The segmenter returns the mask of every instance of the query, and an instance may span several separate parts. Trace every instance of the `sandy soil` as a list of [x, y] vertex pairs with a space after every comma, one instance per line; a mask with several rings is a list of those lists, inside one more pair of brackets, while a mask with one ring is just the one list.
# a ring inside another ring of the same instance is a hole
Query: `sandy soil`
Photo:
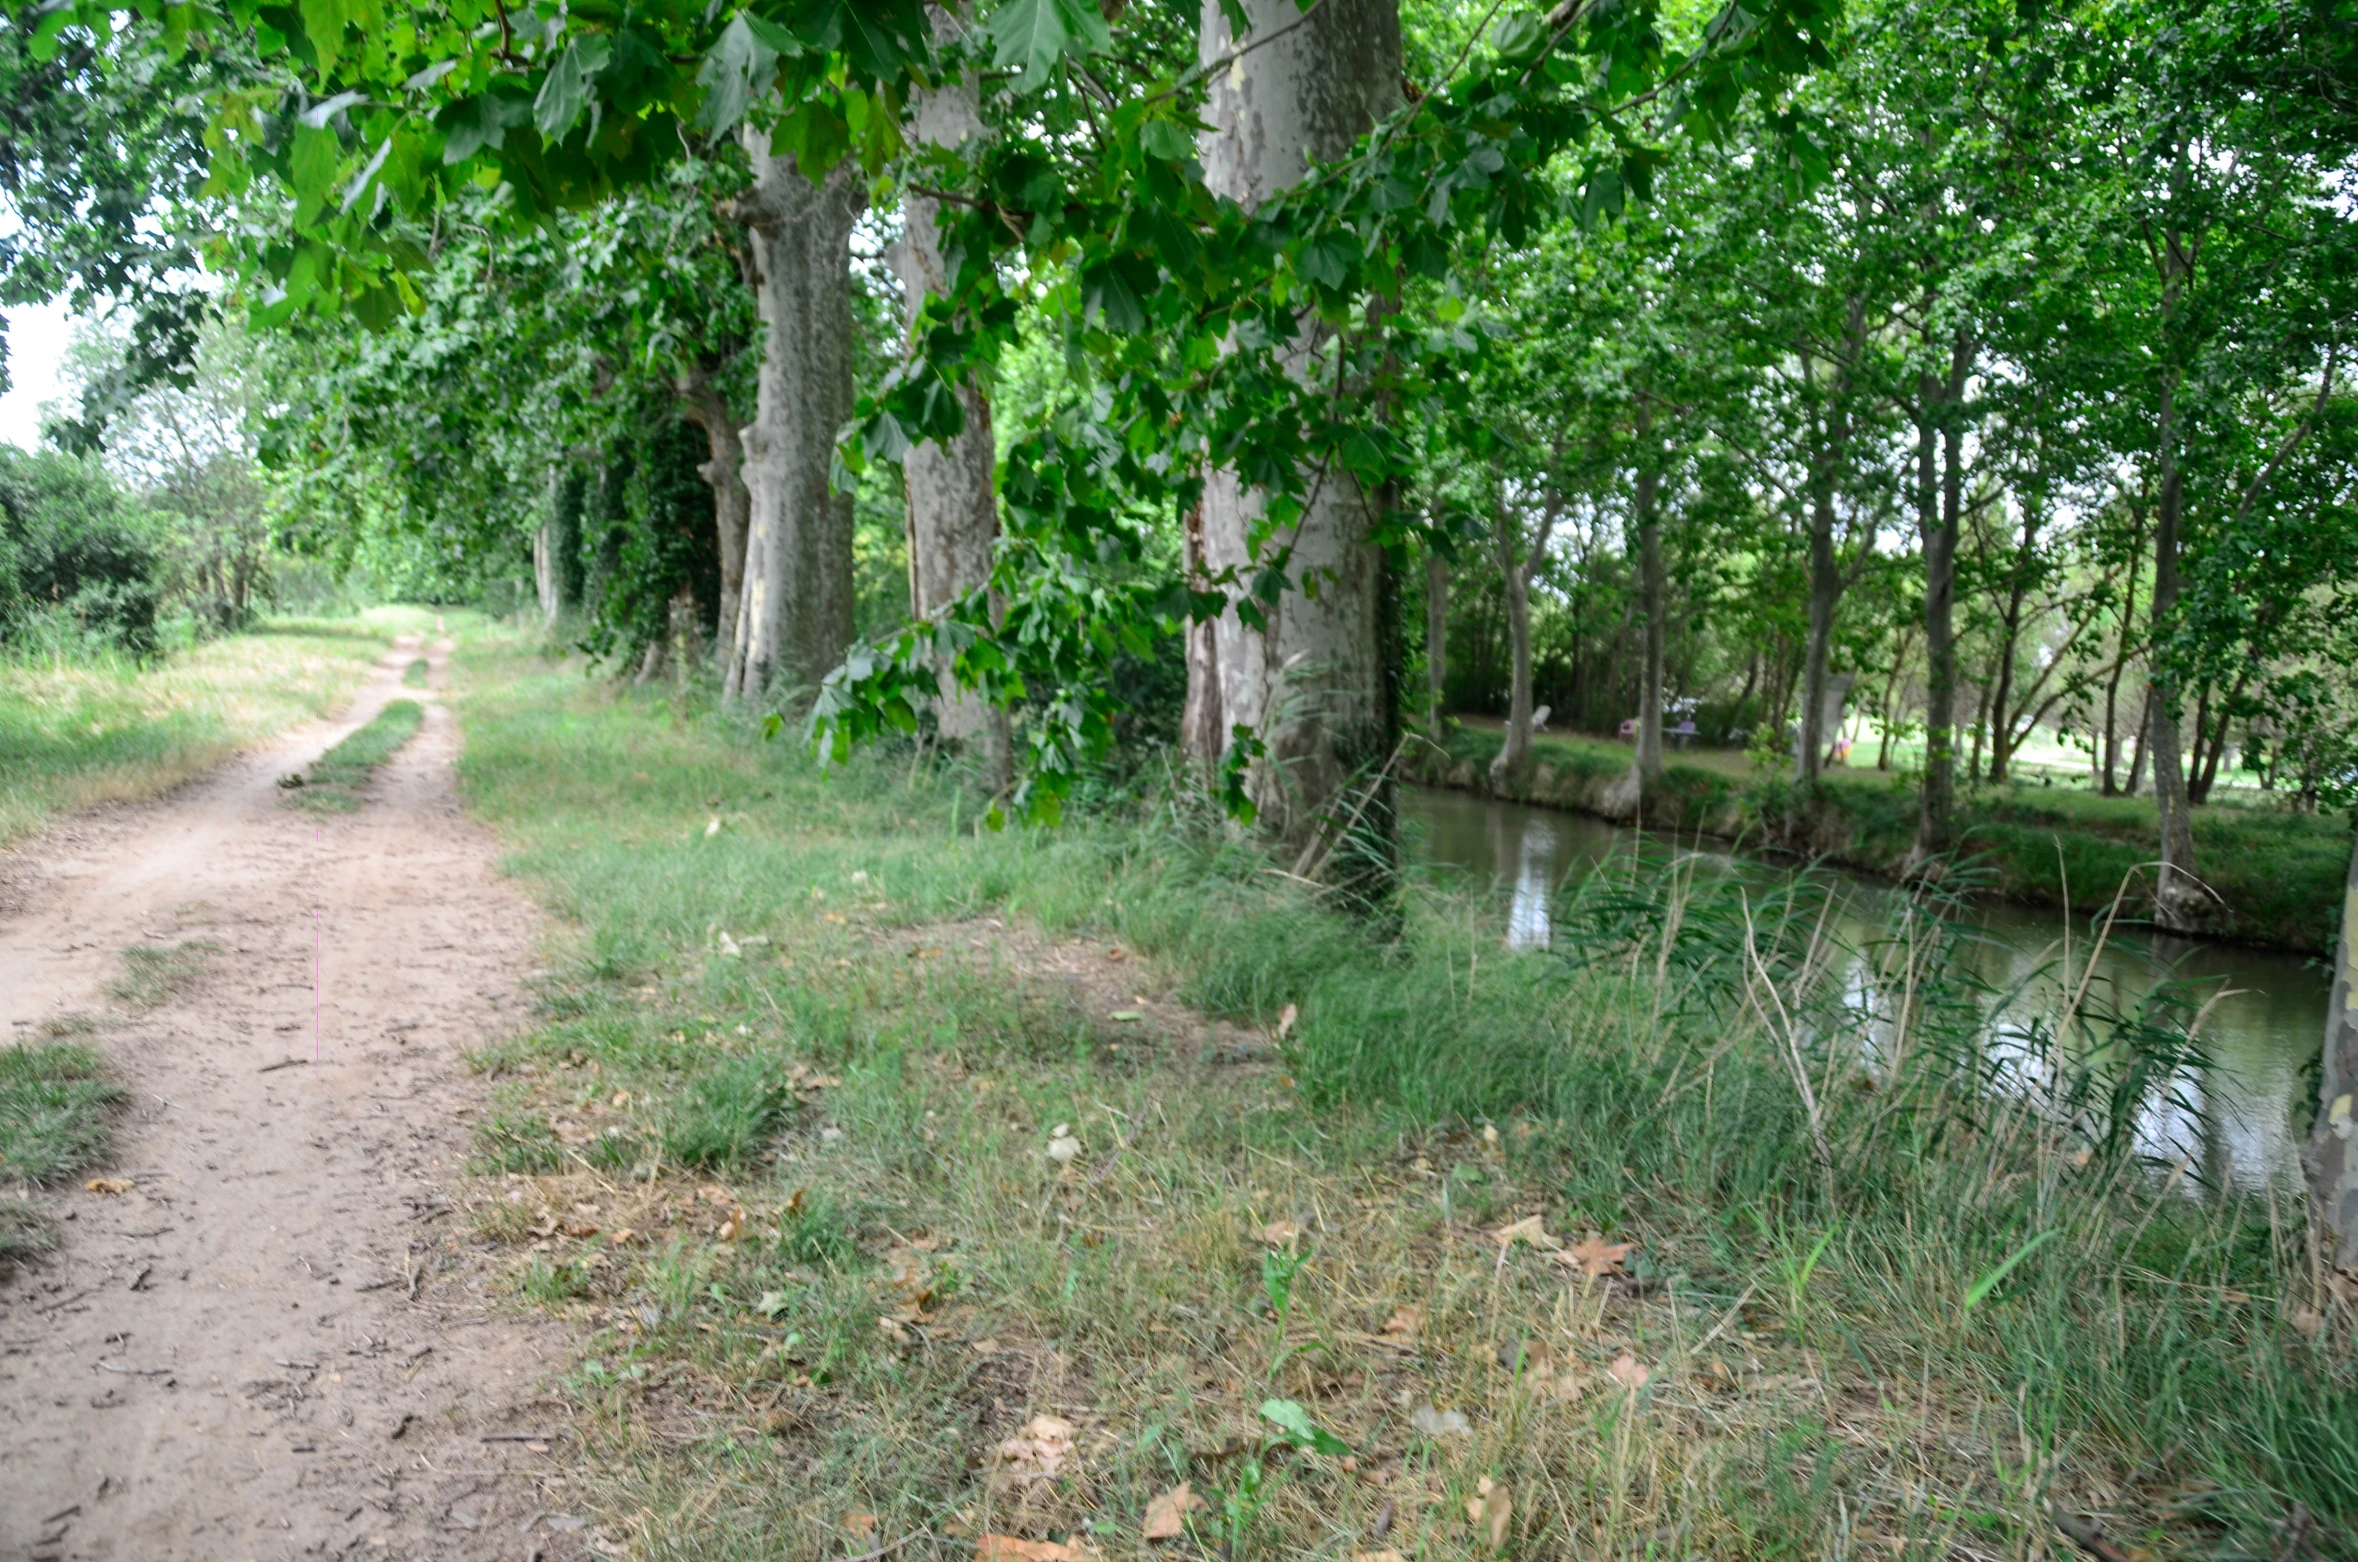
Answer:
[[[284, 807], [274, 778], [304, 766], [403, 689], [400, 672], [421, 652], [413, 639], [386, 657], [344, 721], [310, 726], [152, 804], [77, 819], [0, 863], [0, 1035], [23, 1040], [85, 1015], [128, 1092], [114, 1164], [94, 1170], [131, 1188], [47, 1196], [62, 1221], [61, 1250], [0, 1285], [0, 1561], [218, 1562], [301, 1557], [558, 1559], [603, 1547], [597, 1532], [564, 1508], [565, 1416], [543, 1386], [564, 1364], [560, 1336], [493, 1301], [443, 1190], [460, 1165], [481, 1089], [460, 1066], [460, 1052], [524, 1018], [517, 986], [535, 944], [535, 912], [494, 870], [494, 844], [462, 816], [452, 785], [457, 738], [450, 710], [430, 702], [423, 731], [379, 773], [359, 813], [323, 815]], [[145, 1012], [106, 994], [128, 946], [215, 945], [193, 983]], [[439, 688], [448, 643], [426, 649]]]

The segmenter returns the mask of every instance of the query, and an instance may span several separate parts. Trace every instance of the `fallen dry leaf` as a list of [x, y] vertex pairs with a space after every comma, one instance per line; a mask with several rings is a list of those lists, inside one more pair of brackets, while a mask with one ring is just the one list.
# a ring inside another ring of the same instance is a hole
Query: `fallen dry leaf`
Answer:
[[1503, 1249], [1512, 1247], [1518, 1241], [1545, 1250], [1553, 1251], [1561, 1247], [1560, 1241], [1544, 1229], [1543, 1216], [1535, 1214], [1490, 1232], [1492, 1237]]
[[1077, 1540], [1069, 1544], [1050, 1541], [1032, 1541], [1005, 1535], [987, 1533], [976, 1539], [977, 1562], [1091, 1562], [1098, 1554]]
[[1293, 1221], [1280, 1219], [1265, 1226], [1260, 1233], [1261, 1241], [1272, 1247], [1291, 1248], [1303, 1234], [1303, 1227]]
[[1637, 1361], [1632, 1353], [1625, 1348], [1606, 1369], [1609, 1375], [1629, 1389], [1634, 1390], [1644, 1385], [1651, 1376], [1652, 1369]]
[[1051, 1479], [1060, 1472], [1070, 1456], [1074, 1441], [1074, 1427], [1057, 1416], [1043, 1414], [1032, 1417], [1021, 1431], [999, 1444], [997, 1478], [1003, 1481], [1029, 1481]]
[[121, 1195], [132, 1191], [134, 1184], [131, 1180], [119, 1178], [94, 1178], [85, 1183], [86, 1190], [105, 1195]]
[[841, 1521], [840, 1529], [855, 1539], [864, 1540], [873, 1537], [877, 1531], [879, 1522], [877, 1517], [871, 1510], [855, 1509], [847, 1513]]
[[1208, 1502], [1192, 1491], [1190, 1483], [1182, 1482], [1171, 1490], [1151, 1500], [1147, 1506], [1142, 1531], [1143, 1538], [1151, 1540], [1176, 1538], [1184, 1532], [1186, 1518], [1189, 1513], [1208, 1508]]
[[1406, 1562], [1397, 1550], [1386, 1548], [1381, 1550], [1349, 1553], [1346, 1562]]
[[1439, 1410], [1430, 1405], [1417, 1407], [1411, 1414], [1410, 1421], [1417, 1432], [1430, 1437], [1470, 1435], [1472, 1428], [1469, 1420], [1462, 1412], [1455, 1410]]
[[748, 1219], [742, 1208], [734, 1208], [716, 1230], [715, 1234], [718, 1239], [724, 1242], [733, 1241], [744, 1232]]
[[1295, 1004], [1289, 1003], [1281, 1010], [1277, 1028], [1277, 1035], [1280, 1040], [1287, 1038], [1296, 1025], [1298, 1018], [1298, 1010]]
[[1418, 1333], [1424, 1320], [1421, 1310], [1411, 1306], [1403, 1305], [1396, 1308], [1380, 1328], [1383, 1335], [1413, 1339]]
[[1466, 1510], [1471, 1521], [1493, 1550], [1502, 1548], [1511, 1522], [1512, 1498], [1508, 1487], [1486, 1475], [1479, 1478], [1476, 1496], [1467, 1501]]
[[1568, 1251], [1555, 1254], [1556, 1260], [1575, 1272], [1591, 1278], [1601, 1278], [1624, 1275], [1622, 1262], [1634, 1248], [1633, 1243], [1606, 1243], [1595, 1237], [1588, 1237]]

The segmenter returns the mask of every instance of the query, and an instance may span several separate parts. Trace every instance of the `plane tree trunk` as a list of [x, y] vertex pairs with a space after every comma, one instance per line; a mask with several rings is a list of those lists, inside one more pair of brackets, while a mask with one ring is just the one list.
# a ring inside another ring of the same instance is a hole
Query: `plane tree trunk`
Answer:
[[2342, 911], [2324, 1033], [2319, 1108], [2305, 1160], [2312, 1198], [2310, 1211], [2318, 1228], [2325, 1260], [2344, 1281], [2344, 1294], [2358, 1278], [2358, 1148], [2352, 1141], [2358, 1134], [2358, 842], [2354, 844]]
[[839, 166], [814, 186], [789, 156], [770, 156], [766, 135], [750, 130], [744, 136], [756, 175], [752, 189], [732, 203], [732, 214], [751, 229], [755, 279], [763, 335], [755, 421], [741, 432], [750, 522], [736, 635], [724, 676], [725, 694], [759, 699], [776, 687], [788, 700], [806, 700], [843, 657], [853, 636], [852, 495], [834, 492], [830, 483], [834, 441], [853, 405], [849, 236], [865, 200], [860, 174], [851, 164]]
[[[1000, 527], [994, 487], [995, 453], [989, 400], [978, 386], [970, 384], [960, 390], [965, 429], [951, 440], [919, 444], [904, 460], [912, 613], [920, 619], [940, 612], [989, 581]], [[979, 765], [985, 787], [996, 795], [1012, 784], [1012, 747], [1009, 714], [976, 692], [957, 688], [948, 665], [934, 669], [943, 691], [935, 706], [939, 735], [966, 748]], [[904, 287], [906, 314], [911, 329], [927, 297], [947, 293], [950, 279], [941, 240], [939, 199], [911, 191], [905, 198], [905, 238], [894, 254]], [[921, 144], [954, 147], [983, 133], [975, 85], [968, 79], [917, 95], [911, 118], [911, 139]], [[948, 22], [947, 12], [934, 11], [938, 31]]]
[[743, 581], [751, 501], [743, 479], [744, 451], [737, 420], [706, 366], [696, 365], [683, 372], [677, 383], [684, 416], [707, 435], [708, 458], [697, 469], [712, 490], [720, 566], [718, 620], [714, 643], [724, 657], [734, 647]]
[[[1289, 587], [1268, 610], [1266, 627], [1256, 631], [1230, 611], [1190, 636], [1187, 733], [1199, 764], [1217, 766], [1239, 726], [1257, 734], [1266, 751], [1248, 775], [1248, 792], [1263, 825], [1305, 862], [1344, 827], [1389, 851], [1396, 832], [1383, 785], [1356, 801], [1348, 797], [1355, 779], [1369, 786], [1384, 772], [1398, 718], [1385, 656], [1385, 559], [1368, 537], [1369, 522], [1382, 502], [1338, 469], [1324, 474], [1297, 525], [1274, 542], [1290, 546]], [[1199, 150], [1210, 189], [1252, 208], [1300, 181], [1310, 159], [1334, 159], [1401, 100], [1402, 49], [1397, 0], [1327, 0], [1306, 12], [1292, 0], [1244, 0], [1245, 33], [1233, 34], [1221, 0], [1205, 0], [1200, 31], [1200, 58], [1213, 67]], [[1265, 501], [1233, 468], [1210, 476], [1190, 548], [1190, 564], [1212, 575], [1256, 566], [1250, 535]], [[1309, 374], [1316, 360], [1315, 340], [1305, 340], [1296, 358], [1297, 373]], [[1315, 579], [1315, 597], [1299, 588]]]

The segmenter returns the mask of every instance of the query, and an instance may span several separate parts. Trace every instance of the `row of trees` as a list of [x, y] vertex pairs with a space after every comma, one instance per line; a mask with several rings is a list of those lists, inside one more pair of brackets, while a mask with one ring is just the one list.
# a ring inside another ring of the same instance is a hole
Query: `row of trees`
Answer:
[[[1192, 6], [1005, 0], [979, 12], [900, 1], [590, 8], [452, 0], [400, 9], [204, 0], [113, 9], [58, 5], [9, 38], [26, 89], [157, 126], [133, 171], [305, 362], [274, 432], [339, 517], [424, 531], [462, 567], [538, 550], [541, 578], [562, 583], [587, 547], [562, 524], [587, 468], [651, 470], [652, 428], [684, 419], [702, 432], [716, 667], [727, 696], [800, 712], [829, 750], [926, 720], [975, 749], [1010, 804], [1047, 816], [1126, 709], [1115, 665], [1175, 642], [1187, 670], [1179, 740], [1240, 817], [1257, 821], [1302, 876], [1382, 899], [1421, 554], [1427, 677], [1446, 672], [1447, 581], [1493, 572], [1508, 633], [1508, 769], [1528, 762], [1533, 600], [1569, 535], [1620, 577], [1637, 653], [1637, 811], [1657, 794], [1673, 646], [1747, 668], [1765, 723], [1795, 714], [1799, 779], [1820, 775], [1842, 675], [1922, 684], [1920, 866], [1948, 851], [1960, 729], [1986, 727], [1996, 770], [2030, 725], [2112, 703], [2135, 663], [2159, 817], [2161, 917], [2200, 922], [2189, 795], [2237, 720], [2315, 736], [2344, 666], [2351, 442], [2340, 364], [2352, 319], [2352, 32], [2326, 3], [1861, 4], [1846, 18], [1815, 0], [1687, 14], [1568, 0], [1542, 13], [1388, 0], [1213, 0]], [[861, 497], [901, 520], [909, 616], [859, 640]], [[604, 578], [693, 602], [689, 556], [635, 571], [616, 542]], [[36, 211], [77, 278], [123, 237]]]

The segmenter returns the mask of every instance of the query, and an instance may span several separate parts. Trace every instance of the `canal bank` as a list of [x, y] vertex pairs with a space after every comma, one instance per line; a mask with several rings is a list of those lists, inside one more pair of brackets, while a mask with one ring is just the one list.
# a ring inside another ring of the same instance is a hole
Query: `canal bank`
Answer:
[[[1836, 768], [1817, 786], [1673, 758], [1666, 768], [1666, 803], [1651, 827], [1682, 839], [1715, 837], [1731, 846], [1822, 860], [1870, 877], [1895, 880], [1913, 842], [1918, 810], [1917, 786], [1905, 775]], [[2057, 910], [2109, 900], [2128, 879], [2132, 909], [2158, 847], [2154, 808], [2147, 799], [2098, 797], [2064, 788], [2005, 785], [1961, 788], [1957, 808], [1959, 861], [1993, 897]], [[2351, 818], [2345, 813], [2302, 814], [2216, 803], [2193, 811], [2197, 871], [2217, 896], [2208, 937], [2313, 956], [2333, 947], [2350, 849]], [[1546, 736], [1534, 740], [1535, 762], [1521, 784], [1494, 794], [1488, 773], [1504, 737], [1497, 731], [1454, 724], [1442, 744], [1412, 738], [1401, 763], [1409, 779], [1426, 785], [1625, 822], [1630, 749], [1605, 740]]]
[[[1981, 998], [1994, 1036], [2032, 1043], [2048, 1032], [2068, 998], [2059, 979], [2068, 947], [2072, 984], [2120, 1014], [2146, 1014], [2167, 1030], [2200, 1015], [2193, 1062], [2158, 1083], [2136, 1110], [2138, 1149], [2157, 1163], [2190, 1157], [2195, 1182], [2214, 1187], [2298, 1187], [2297, 1156], [2317, 1094], [2315, 1077], [2329, 996], [2329, 976], [2302, 954], [2115, 926], [2100, 943], [2095, 937], [2096, 908], [2082, 907], [2068, 921], [2059, 910], [1986, 899], [1975, 906], [1956, 955]], [[1522, 949], [1550, 948], [1558, 903], [1576, 882], [1629, 856], [1648, 836], [1600, 818], [1414, 785], [1402, 791], [1402, 817], [1411, 853], [1430, 869], [1495, 881], [1506, 895], [1506, 942]], [[1849, 888], [1829, 927], [1861, 985], [1868, 981], [1863, 951], [1880, 932], [1897, 889], [1875, 881], [1849, 877]], [[1702, 859], [1735, 870], [1740, 859], [1708, 849]]]

